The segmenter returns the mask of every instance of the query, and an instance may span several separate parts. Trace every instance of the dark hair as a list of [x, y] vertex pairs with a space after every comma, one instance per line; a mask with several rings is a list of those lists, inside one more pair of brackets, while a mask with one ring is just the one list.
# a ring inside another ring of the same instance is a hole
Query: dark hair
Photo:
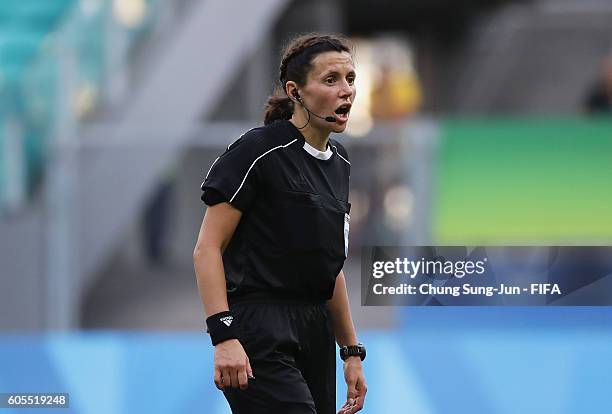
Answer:
[[345, 37], [337, 35], [312, 33], [310, 34], [302, 35], [290, 41], [284, 49], [279, 70], [279, 77], [280, 87], [269, 97], [265, 108], [264, 123], [266, 125], [278, 119], [290, 119], [294, 110], [294, 106], [293, 102], [286, 94], [285, 86], [287, 81], [293, 81], [300, 85], [305, 85], [308, 73], [312, 68], [312, 61], [319, 54], [330, 51], [345, 52], [351, 53], [351, 45]]

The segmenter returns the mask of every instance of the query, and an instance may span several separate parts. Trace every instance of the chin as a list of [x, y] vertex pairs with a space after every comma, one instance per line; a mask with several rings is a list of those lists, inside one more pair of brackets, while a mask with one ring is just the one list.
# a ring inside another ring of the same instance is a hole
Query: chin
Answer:
[[344, 132], [347, 126], [347, 123], [341, 124], [336, 124], [338, 123], [334, 124], [332, 128], [332, 132], [339, 133], [340, 133]]

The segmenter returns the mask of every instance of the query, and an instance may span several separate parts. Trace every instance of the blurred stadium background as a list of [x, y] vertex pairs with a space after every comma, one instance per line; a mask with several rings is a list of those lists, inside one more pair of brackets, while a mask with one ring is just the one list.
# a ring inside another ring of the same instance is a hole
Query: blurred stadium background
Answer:
[[[612, 412], [612, 312], [607, 307], [555, 308], [360, 307], [360, 247], [364, 245], [424, 244], [473, 245], [609, 245], [612, 235], [612, 0], [460, 0], [452, 1], [284, 0], [1, 0], [0, 13], [0, 392], [69, 392], [73, 413], [229, 413], [228, 407], [212, 382], [212, 348], [204, 329], [204, 316], [197, 292], [191, 256], [204, 209], [198, 188], [213, 159], [244, 131], [261, 122], [263, 104], [275, 85], [280, 48], [293, 34], [311, 31], [342, 32], [355, 41], [358, 96], [347, 132], [339, 137], [352, 157], [351, 253], [346, 268], [355, 322], [369, 355], [365, 365], [369, 389], [365, 413], [555, 413]], [[338, 407], [346, 392], [338, 363]]]

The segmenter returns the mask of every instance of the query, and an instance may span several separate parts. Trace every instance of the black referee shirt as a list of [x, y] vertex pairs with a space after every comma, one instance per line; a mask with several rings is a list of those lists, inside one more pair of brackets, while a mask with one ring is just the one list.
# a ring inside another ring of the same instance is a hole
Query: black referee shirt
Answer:
[[250, 130], [229, 146], [225, 152], [214, 161], [202, 185], [202, 199], [208, 206], [226, 201], [242, 211], [243, 216], [223, 256], [229, 304], [254, 297], [289, 298], [319, 301], [331, 299], [336, 277], [342, 268], [348, 249], [348, 238], [350, 205], [348, 201], [350, 164], [346, 150], [335, 140], [329, 139], [327, 151], [321, 152], [308, 145], [300, 131], [289, 121], [282, 120]]

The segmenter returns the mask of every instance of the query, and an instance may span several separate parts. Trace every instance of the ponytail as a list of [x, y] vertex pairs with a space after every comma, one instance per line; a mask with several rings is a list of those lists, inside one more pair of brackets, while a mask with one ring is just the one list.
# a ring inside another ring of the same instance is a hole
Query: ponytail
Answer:
[[273, 95], [269, 96], [265, 109], [264, 121], [264, 125], [268, 125], [276, 120], [288, 120], [292, 117], [294, 109], [293, 102], [289, 97], [280, 95], [278, 92]]

